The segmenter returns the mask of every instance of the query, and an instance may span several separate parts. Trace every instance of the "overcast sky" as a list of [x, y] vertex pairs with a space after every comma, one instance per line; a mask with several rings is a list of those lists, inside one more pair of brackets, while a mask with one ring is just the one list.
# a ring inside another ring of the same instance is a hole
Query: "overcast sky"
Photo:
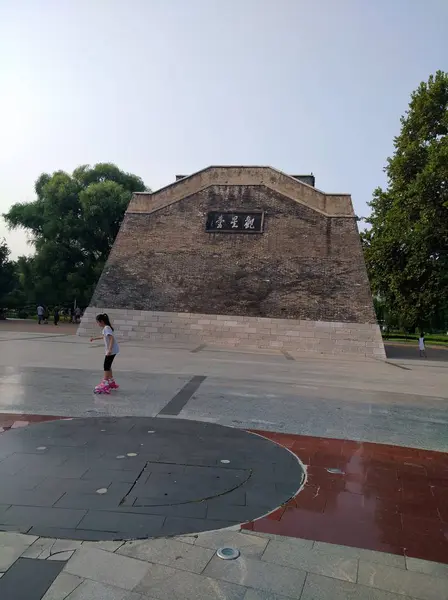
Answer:
[[[153, 190], [168, 184], [177, 173], [188, 174], [212, 164], [271, 165], [288, 173], [315, 173], [317, 187], [328, 192], [351, 192], [357, 214], [365, 217], [373, 188], [384, 183], [383, 168], [413, 89], [437, 69], [448, 70], [448, 0], [200, 0], [0, 0], [0, 215], [14, 202], [33, 200], [33, 184], [40, 173], [62, 169], [71, 171], [80, 164], [112, 161], [121, 168], [140, 175]], [[10, 233], [0, 221], [0, 237], [5, 234], [14, 256], [30, 252], [24, 233]]]

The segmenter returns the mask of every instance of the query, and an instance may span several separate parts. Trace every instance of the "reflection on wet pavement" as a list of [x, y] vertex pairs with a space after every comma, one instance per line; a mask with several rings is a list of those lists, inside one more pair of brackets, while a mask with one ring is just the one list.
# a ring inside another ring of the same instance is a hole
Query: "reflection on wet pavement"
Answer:
[[[306, 484], [302, 491], [285, 505], [269, 515], [246, 524], [243, 528], [256, 531], [296, 537], [404, 555], [448, 564], [448, 454], [395, 446], [257, 431], [262, 435], [288, 448], [308, 466]], [[25, 426], [31, 423], [59, 419], [53, 416], [8, 414], [0, 413], [0, 432], [8, 428]]]
[[287, 447], [308, 466], [308, 479], [303, 491], [274, 514], [247, 524], [246, 529], [399, 554], [448, 564], [448, 454], [394, 446], [264, 432], [257, 432]]

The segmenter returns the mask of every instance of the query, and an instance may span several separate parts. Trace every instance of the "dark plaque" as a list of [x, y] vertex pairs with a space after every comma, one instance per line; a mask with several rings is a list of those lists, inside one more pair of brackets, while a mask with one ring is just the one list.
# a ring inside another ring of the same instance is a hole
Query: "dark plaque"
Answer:
[[206, 231], [216, 233], [263, 233], [264, 213], [259, 211], [255, 212], [220, 212], [214, 211], [207, 214]]

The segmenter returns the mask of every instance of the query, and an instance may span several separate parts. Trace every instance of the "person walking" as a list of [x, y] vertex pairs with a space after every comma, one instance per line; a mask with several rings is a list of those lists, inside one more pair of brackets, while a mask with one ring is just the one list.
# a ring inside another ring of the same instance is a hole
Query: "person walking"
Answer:
[[54, 325], [57, 326], [59, 322], [60, 316], [59, 312], [59, 308], [55, 306], [53, 314], [54, 318]]
[[105, 356], [103, 368], [104, 372], [103, 380], [94, 388], [94, 393], [103, 394], [101, 393], [110, 394], [111, 390], [119, 388], [114, 379], [112, 369], [112, 364], [117, 354], [119, 354], [119, 346], [114, 335], [114, 329], [107, 314], [103, 313], [96, 316], [97, 325], [102, 328], [102, 337], [93, 337], [89, 340], [92, 342], [100, 339], [104, 339], [105, 349]]
[[424, 332], [421, 332], [418, 342], [419, 348], [419, 356], [422, 357], [427, 358], [426, 349], [425, 345]]
[[45, 314], [44, 307], [41, 305], [40, 304], [37, 308], [38, 324], [40, 325], [44, 319], [44, 312]]

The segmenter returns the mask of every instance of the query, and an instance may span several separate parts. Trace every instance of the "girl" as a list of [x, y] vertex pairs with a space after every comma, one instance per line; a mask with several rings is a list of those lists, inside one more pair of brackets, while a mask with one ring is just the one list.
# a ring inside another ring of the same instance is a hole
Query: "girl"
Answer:
[[104, 378], [102, 382], [96, 386], [94, 392], [97, 393], [104, 393], [109, 394], [111, 389], [118, 389], [119, 386], [114, 381], [112, 370], [112, 364], [116, 355], [119, 353], [119, 347], [117, 342], [113, 333], [114, 330], [107, 314], [100, 314], [96, 316], [96, 322], [102, 329], [102, 337], [92, 338], [89, 340], [92, 342], [103, 338], [105, 345]]

